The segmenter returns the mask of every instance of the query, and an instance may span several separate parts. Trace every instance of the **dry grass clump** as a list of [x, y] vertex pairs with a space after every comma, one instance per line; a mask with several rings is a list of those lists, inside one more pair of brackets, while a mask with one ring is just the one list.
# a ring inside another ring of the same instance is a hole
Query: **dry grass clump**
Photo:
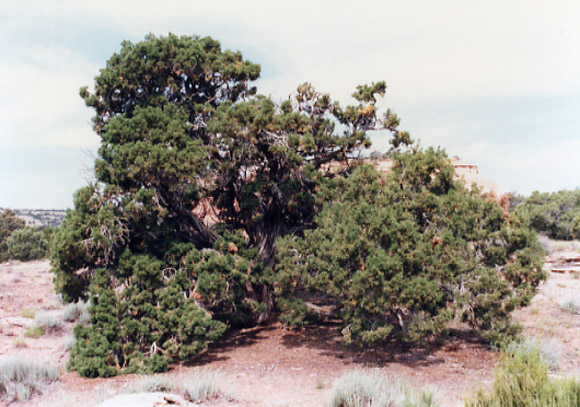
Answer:
[[223, 394], [220, 383], [221, 376], [218, 372], [206, 369], [195, 369], [176, 378], [172, 378], [162, 375], [157, 375], [146, 378], [128, 388], [126, 393], [146, 393], [161, 392], [172, 393], [181, 395], [187, 400], [191, 402], [198, 403], [216, 398]]
[[63, 313], [63, 320], [69, 322], [73, 322], [78, 320], [81, 324], [88, 324], [90, 321], [90, 315], [88, 309], [89, 304], [86, 302], [77, 302], [75, 303], [71, 303], [66, 306]]
[[187, 400], [197, 403], [216, 398], [222, 395], [221, 384], [221, 376], [219, 372], [206, 369], [195, 369], [179, 378], [179, 387]]
[[39, 310], [34, 317], [34, 321], [36, 325], [42, 327], [45, 332], [56, 332], [61, 329], [61, 325], [57, 318], [46, 310]]
[[555, 371], [559, 366], [562, 350], [561, 344], [554, 338], [549, 339], [535, 338], [529, 338], [531, 339], [526, 339], [520, 342], [513, 342], [507, 345], [505, 351], [509, 354], [533, 354], [538, 351], [540, 360], [550, 369]]
[[17, 400], [20, 401], [27, 401], [35, 393], [39, 393], [44, 385], [58, 379], [58, 371], [56, 367], [49, 367], [12, 357], [0, 356], [0, 396], [8, 399], [9, 402]]
[[44, 335], [44, 329], [42, 326], [38, 325], [34, 325], [34, 326], [29, 327], [25, 330], [24, 335], [27, 337], [32, 338], [36, 338], [40, 337]]
[[418, 393], [413, 390], [409, 387], [398, 381], [390, 379], [383, 375], [358, 370], [347, 373], [336, 381], [331, 391], [331, 400], [329, 404], [330, 407], [432, 407], [439, 406], [436, 396], [432, 391], [422, 391]]
[[143, 393], [166, 392], [164, 393], [172, 392], [176, 387], [174, 383], [170, 378], [166, 376], [157, 375], [146, 378], [140, 382], [133, 385], [127, 389], [127, 393]]
[[568, 297], [560, 302], [560, 308], [563, 310], [571, 313], [580, 315], [580, 298], [576, 297]]
[[24, 318], [34, 319], [36, 312], [36, 310], [32, 309], [23, 309], [20, 311], [20, 315]]

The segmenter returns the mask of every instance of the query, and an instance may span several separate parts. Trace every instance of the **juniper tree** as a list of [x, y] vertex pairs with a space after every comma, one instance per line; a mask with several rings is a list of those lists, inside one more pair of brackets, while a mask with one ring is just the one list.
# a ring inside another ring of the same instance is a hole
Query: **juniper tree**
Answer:
[[[77, 329], [82, 339], [74, 349], [69, 367], [89, 376], [132, 371], [155, 371], [166, 368], [171, 359], [193, 357], [228, 327], [261, 322], [270, 316], [273, 305], [272, 286], [275, 257], [275, 238], [307, 229], [320, 205], [314, 192], [327, 179], [338, 175], [321, 168], [333, 161], [347, 162], [370, 143], [366, 131], [382, 128], [393, 135], [393, 147], [410, 142], [408, 134], [397, 130], [398, 117], [388, 110], [381, 117], [376, 107], [377, 98], [386, 91], [384, 81], [358, 87], [354, 95], [357, 104], [344, 108], [307, 84], [300, 86], [292, 99], [279, 105], [257, 93], [249, 84], [259, 76], [259, 66], [243, 59], [239, 52], [222, 51], [218, 42], [210, 38], [169, 36], [157, 38], [151, 35], [138, 44], [123, 42], [121, 51], [110, 59], [95, 79], [94, 92], [82, 87], [81, 96], [94, 111], [93, 128], [101, 140], [95, 165], [96, 181], [75, 194], [75, 209], [68, 212], [54, 241], [52, 262], [57, 288], [68, 301], [91, 298], [92, 326]], [[115, 304], [115, 313], [100, 310], [102, 305]], [[112, 326], [119, 332], [113, 336], [110, 332]]]
[[288, 236], [278, 241], [277, 291], [283, 319], [288, 323], [303, 324], [314, 311], [303, 299], [334, 307], [334, 311], [343, 321], [343, 338], [346, 343], [354, 341], [367, 346], [379, 344], [394, 338], [406, 341], [417, 341], [426, 337], [436, 337], [445, 329], [446, 323], [456, 318], [479, 330], [492, 341], [499, 342], [515, 333], [510, 317], [511, 311], [529, 303], [539, 283], [546, 277], [542, 269], [542, 252], [535, 235], [529, 228], [529, 221], [513, 213], [509, 218], [497, 201], [482, 195], [479, 189], [468, 190], [454, 178], [454, 168], [442, 150], [416, 150], [393, 154], [393, 169], [386, 177], [370, 165], [363, 165], [350, 176], [335, 185], [334, 195], [315, 219], [315, 227], [305, 233], [304, 237]]

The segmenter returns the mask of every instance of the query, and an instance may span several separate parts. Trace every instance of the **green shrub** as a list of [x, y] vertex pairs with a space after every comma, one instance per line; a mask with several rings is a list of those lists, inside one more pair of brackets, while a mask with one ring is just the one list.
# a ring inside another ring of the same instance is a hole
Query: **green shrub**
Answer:
[[482, 195], [478, 189], [467, 190], [454, 178], [454, 169], [443, 150], [427, 149], [393, 155], [393, 169], [385, 178], [371, 165], [360, 166], [346, 179], [337, 182], [327, 205], [315, 218], [313, 229], [305, 232], [303, 237], [288, 236], [277, 241], [278, 256], [276, 293], [285, 300], [282, 315], [287, 320], [299, 324], [304, 308], [303, 298], [333, 308], [337, 317], [343, 320], [343, 341], [347, 344], [354, 342], [366, 346], [377, 345], [393, 339], [413, 342], [441, 336], [450, 320], [459, 319], [471, 325], [496, 344], [513, 337], [519, 330], [509, 318], [513, 310], [529, 304], [539, 283], [547, 277], [542, 269], [543, 255], [535, 234], [524, 217], [517, 213], [509, 214], [493, 199]]
[[43, 326], [39, 325], [34, 325], [29, 327], [25, 330], [24, 335], [27, 337], [33, 338], [37, 338], [43, 336], [45, 332]]
[[10, 210], [6, 209], [0, 213], [0, 262], [3, 262], [9, 259], [8, 253], [8, 249], [6, 243], [7, 240], [14, 231], [25, 227], [25, 223], [23, 219], [18, 218], [14, 212]]
[[23, 309], [20, 311], [20, 315], [25, 318], [29, 318], [32, 319], [34, 318], [37, 311], [38, 310], [32, 309]]
[[336, 381], [332, 388], [331, 393], [330, 407], [434, 407], [440, 405], [432, 391], [424, 391], [417, 393], [407, 386], [401, 383], [379, 374], [360, 371], [353, 371], [344, 375]]
[[514, 354], [518, 353], [529, 354], [539, 351], [539, 356], [543, 363], [547, 365], [551, 369], [556, 369], [558, 368], [562, 350], [561, 344], [555, 339], [530, 338], [532, 339], [525, 339], [518, 342], [511, 342], [506, 347], [506, 352], [509, 354]]
[[32, 227], [26, 227], [14, 231], [6, 240], [7, 256], [11, 259], [23, 261], [37, 260], [46, 257], [48, 254], [48, 248], [49, 246], [46, 234], [40, 229]]
[[566, 190], [550, 193], [540, 193], [536, 190], [516, 209], [526, 211], [529, 215], [532, 226], [538, 231], [544, 233], [552, 239], [557, 239], [568, 240], [575, 239], [580, 237], [580, 190], [577, 189], [572, 191]]
[[58, 379], [58, 372], [57, 368], [44, 366], [31, 362], [11, 357], [0, 356], [0, 396], [4, 396], [10, 401], [18, 400], [19, 401], [27, 401], [35, 393], [40, 392], [44, 384], [54, 381]]
[[552, 379], [548, 376], [549, 364], [543, 359], [539, 346], [509, 346], [503, 351], [501, 367], [496, 371], [492, 390], [488, 392], [479, 391], [474, 399], [466, 402], [466, 407], [578, 407], [580, 403], [580, 380], [572, 378], [558, 379]]

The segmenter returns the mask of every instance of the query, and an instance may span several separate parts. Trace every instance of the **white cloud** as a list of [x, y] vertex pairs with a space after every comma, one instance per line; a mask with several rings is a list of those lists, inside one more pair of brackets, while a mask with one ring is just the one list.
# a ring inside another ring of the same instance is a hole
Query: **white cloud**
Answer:
[[90, 82], [89, 80], [97, 71], [97, 67], [87, 61], [82, 55], [76, 54], [67, 49], [56, 46], [36, 46], [22, 51], [27, 55], [14, 60], [0, 62], [0, 69], [3, 73], [0, 77], [0, 140], [3, 146], [26, 145], [49, 145], [94, 146], [97, 140], [90, 132], [90, 110], [86, 108], [78, 95], [78, 91], [81, 85]]

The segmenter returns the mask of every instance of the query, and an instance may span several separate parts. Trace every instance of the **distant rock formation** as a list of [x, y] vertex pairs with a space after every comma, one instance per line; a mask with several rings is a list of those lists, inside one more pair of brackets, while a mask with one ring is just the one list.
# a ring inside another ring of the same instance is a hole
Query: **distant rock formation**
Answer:
[[[451, 161], [455, 169], [456, 177], [469, 189], [474, 183], [480, 187], [483, 193], [486, 193], [493, 197], [498, 199], [503, 195], [498, 185], [493, 181], [480, 175], [477, 165], [463, 162], [456, 156], [451, 158]], [[373, 164], [380, 171], [384, 173], [389, 173], [393, 164], [391, 159], [385, 158], [371, 158], [360, 160], [363, 163]], [[333, 162], [322, 167], [322, 171], [335, 171], [344, 165], [343, 163]]]
[[[25, 221], [28, 226], [44, 227], [48, 226], [55, 227], [59, 227], [66, 214], [66, 210], [54, 210], [32, 209], [11, 209], [17, 216]], [[0, 208], [0, 212], [4, 210], [9, 208]]]
[[474, 183], [482, 188], [482, 192], [487, 193], [496, 197], [501, 197], [502, 193], [498, 185], [493, 181], [480, 175], [477, 165], [465, 163], [455, 156], [451, 159], [455, 169], [456, 175], [464, 184], [466, 187], [470, 187]]

